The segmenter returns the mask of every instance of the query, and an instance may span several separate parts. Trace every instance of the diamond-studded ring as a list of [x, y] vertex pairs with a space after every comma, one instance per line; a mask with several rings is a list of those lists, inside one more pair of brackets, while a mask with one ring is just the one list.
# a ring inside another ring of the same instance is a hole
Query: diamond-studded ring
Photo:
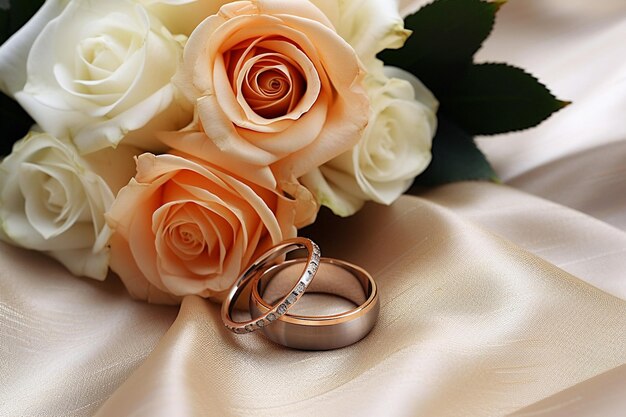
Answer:
[[[372, 276], [362, 268], [341, 260], [329, 258], [321, 258], [315, 279], [308, 288], [307, 293], [318, 293], [334, 295], [352, 302], [355, 307], [341, 313], [329, 315], [303, 315], [290, 312], [282, 316], [269, 326], [262, 329], [264, 335], [275, 342], [288, 347], [305, 350], [327, 350], [341, 348], [357, 342], [362, 339], [373, 329], [380, 311], [377, 285]], [[289, 288], [294, 276], [307, 260], [301, 259], [294, 259], [271, 267], [256, 275], [252, 281], [252, 290], [250, 298], [250, 310], [252, 317], [264, 317], [272, 308], [273, 300], [281, 297]]]
[[[310, 239], [299, 237], [284, 241], [266, 252], [245, 271], [231, 288], [222, 306], [221, 315], [226, 328], [237, 334], [250, 333], [267, 326], [277, 320], [287, 312], [291, 306], [299, 300], [311, 282], [317, 272], [321, 255], [319, 247]], [[274, 260], [296, 249], [306, 249], [308, 253], [304, 270], [291, 290], [278, 302], [261, 315], [251, 320], [243, 322], [235, 322], [232, 318], [232, 314], [239, 297], [252, 279], [269, 267]]]

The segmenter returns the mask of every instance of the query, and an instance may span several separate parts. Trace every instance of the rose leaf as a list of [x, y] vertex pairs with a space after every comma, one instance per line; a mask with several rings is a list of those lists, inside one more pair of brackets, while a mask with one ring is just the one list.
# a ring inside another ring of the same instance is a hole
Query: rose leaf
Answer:
[[402, 49], [383, 51], [379, 56], [386, 64], [402, 68], [414, 74], [437, 96], [446, 90], [447, 86], [471, 65], [474, 55], [491, 32], [495, 21], [495, 16], [503, 1], [487, 2], [479, 0], [436, 0], [405, 19], [405, 27], [413, 32]]
[[567, 106], [569, 102], [559, 100], [542, 84], [533, 76], [519, 68], [503, 64], [488, 63], [472, 65], [462, 79], [456, 83], [443, 95], [439, 97], [441, 104], [441, 112], [470, 134], [477, 135], [491, 135], [534, 127], [557, 111]]
[[472, 136], [444, 117], [440, 117], [438, 130], [434, 139], [432, 148], [433, 158], [431, 163], [424, 173], [418, 176], [412, 188], [409, 192], [414, 194], [420, 192], [420, 186], [430, 186], [465, 180], [481, 180], [498, 181], [498, 177], [483, 153], [476, 146]]

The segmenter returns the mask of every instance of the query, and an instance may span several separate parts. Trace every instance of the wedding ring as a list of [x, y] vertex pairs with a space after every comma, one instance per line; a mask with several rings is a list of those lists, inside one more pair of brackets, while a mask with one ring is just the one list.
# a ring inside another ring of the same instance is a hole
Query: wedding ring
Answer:
[[[261, 331], [272, 341], [288, 347], [305, 350], [328, 350], [348, 346], [364, 338], [372, 329], [376, 322], [379, 311], [379, 300], [377, 286], [371, 275], [361, 268], [346, 262], [329, 258], [321, 258], [319, 268], [315, 279], [306, 293], [322, 293], [336, 295], [353, 302], [357, 307], [339, 314], [316, 316], [300, 315], [289, 313], [284, 315]], [[250, 310], [252, 317], [265, 317], [272, 309], [272, 298], [285, 294], [289, 282], [293, 282], [293, 274], [305, 263], [305, 259], [296, 259], [279, 264], [259, 273], [253, 280], [250, 301]]]
[[[317, 271], [321, 256], [319, 247], [311, 240], [304, 238], [293, 238], [285, 241], [266, 252], [245, 271], [231, 288], [222, 306], [221, 315], [225, 326], [234, 333], [241, 334], [249, 333], [267, 326], [285, 314], [293, 304], [299, 300], [315, 275]], [[307, 260], [300, 263], [305, 264], [304, 270], [289, 292], [274, 305], [268, 305], [266, 310], [249, 321], [241, 322], [235, 322], [232, 318], [232, 313], [239, 297], [252, 279], [269, 266], [271, 262], [291, 251], [298, 249], [306, 249], [308, 253]]]

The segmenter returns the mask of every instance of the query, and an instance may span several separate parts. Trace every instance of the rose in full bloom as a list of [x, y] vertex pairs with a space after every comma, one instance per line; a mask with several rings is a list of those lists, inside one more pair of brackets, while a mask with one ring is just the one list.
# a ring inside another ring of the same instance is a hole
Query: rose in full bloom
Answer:
[[[177, 129], [186, 125], [191, 120], [191, 109], [170, 81], [177, 69], [182, 53], [184, 37], [174, 37], [155, 15], [135, 0], [109, 0], [105, 1], [77, 0], [70, 1], [50, 0], [31, 21], [0, 49], [0, 57], [5, 63], [0, 65], [0, 83], [5, 91], [12, 94], [43, 130], [63, 139], [70, 138], [83, 155], [107, 147], [115, 147], [124, 139], [126, 144], [132, 144], [144, 149], [157, 150], [165, 148], [154, 138], [153, 131], [165, 129]], [[26, 75], [16, 75], [22, 68], [26, 68]]]
[[430, 91], [420, 83], [418, 79], [399, 69], [389, 68], [387, 72], [392, 78], [384, 76], [370, 77], [367, 82], [372, 104], [371, 121], [362, 139], [354, 148], [304, 176], [302, 181], [317, 197], [322, 205], [329, 207], [336, 214], [343, 216], [352, 215], [361, 208], [365, 201], [374, 201], [388, 206], [410, 187], [416, 176], [423, 172], [431, 161], [431, 143], [436, 130], [437, 122], [436, 114], [438, 103]]
[[[204, 158], [208, 158], [201, 141], [211, 141], [225, 156], [223, 169], [237, 172], [227, 161], [240, 161], [270, 169], [281, 187], [352, 147], [360, 138], [368, 120], [369, 102], [362, 85], [364, 73], [355, 50], [338, 34], [326, 15], [309, 0], [256, 0], [231, 2], [221, 7], [218, 13], [209, 17], [196, 28], [185, 47], [184, 62], [174, 80], [191, 102], [197, 103], [196, 132], [205, 133], [201, 140], [178, 134], [162, 138], [171, 147]], [[273, 184], [263, 183], [271, 188]]]
[[104, 213], [112, 204], [114, 197], [113, 192], [105, 180], [93, 171], [89, 163], [79, 155], [72, 145], [47, 134], [33, 133], [15, 144], [12, 152], [0, 165], [0, 239], [25, 248], [44, 252], [63, 263], [73, 274], [102, 280], [107, 276], [109, 259], [108, 242], [111, 232], [105, 221]]
[[119, 275], [133, 297], [157, 303], [177, 303], [180, 296], [192, 294], [219, 299], [231, 287], [242, 271], [264, 251], [286, 239], [297, 235], [294, 225], [295, 205], [293, 201], [276, 192], [247, 183], [239, 178], [189, 156], [166, 154], [158, 156], [144, 154], [137, 159], [137, 175], [118, 195], [106, 219], [114, 231], [111, 241], [111, 268]]

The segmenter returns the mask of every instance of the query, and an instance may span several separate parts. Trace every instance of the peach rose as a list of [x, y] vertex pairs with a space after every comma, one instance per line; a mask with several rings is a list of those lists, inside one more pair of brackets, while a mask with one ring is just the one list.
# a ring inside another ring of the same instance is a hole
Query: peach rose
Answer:
[[177, 303], [180, 296], [193, 294], [220, 299], [247, 266], [262, 252], [288, 238], [296, 237], [294, 202], [273, 191], [249, 184], [210, 165], [197, 162], [185, 155], [160, 155], [144, 154], [137, 158], [137, 175], [119, 194], [106, 216], [108, 223], [114, 232], [111, 242], [111, 269], [119, 275], [131, 294], [136, 298], [158, 303]]
[[255, 0], [232, 2], [222, 6], [218, 13], [205, 19], [191, 35], [184, 51], [184, 61], [174, 80], [189, 100], [197, 104], [197, 120], [193, 130], [205, 133], [199, 141], [197, 135], [190, 139], [185, 135], [167, 135], [161, 139], [173, 148], [207, 159], [207, 151], [201, 141], [210, 141], [226, 156], [221, 167], [236, 173], [229, 161], [239, 161], [270, 169], [281, 187], [353, 147], [361, 137], [369, 117], [369, 101], [362, 85], [364, 73], [354, 50], [335, 30], [325, 14], [308, 0]]

